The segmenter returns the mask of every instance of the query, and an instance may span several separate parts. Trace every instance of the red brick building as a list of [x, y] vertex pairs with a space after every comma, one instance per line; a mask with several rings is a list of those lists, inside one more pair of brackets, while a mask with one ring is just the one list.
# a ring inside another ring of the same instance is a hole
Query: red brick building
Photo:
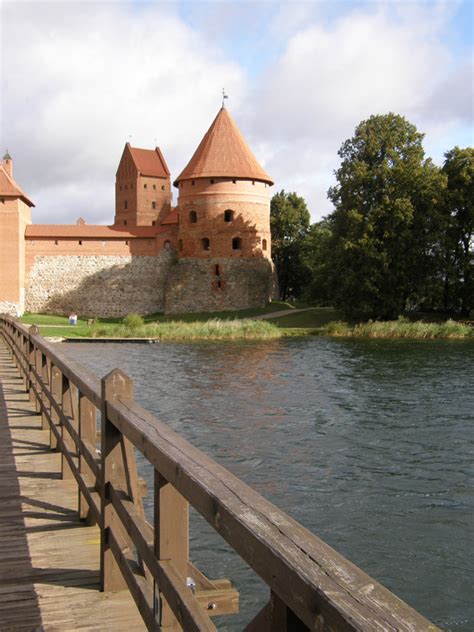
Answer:
[[149, 150], [125, 146], [116, 175], [116, 203], [114, 223], [110, 226], [87, 225], [81, 218], [75, 225], [40, 225], [31, 223], [30, 209], [33, 205], [13, 179], [11, 158], [7, 153], [0, 168], [0, 311], [66, 313], [72, 311], [91, 316], [115, 316], [130, 313], [208, 311], [243, 308], [263, 305], [271, 298], [274, 274], [272, 262], [269, 215], [271, 180], [258, 163], [227, 110], [222, 107], [187, 165], [173, 183], [179, 192], [177, 207], [172, 208], [170, 172], [160, 148]]

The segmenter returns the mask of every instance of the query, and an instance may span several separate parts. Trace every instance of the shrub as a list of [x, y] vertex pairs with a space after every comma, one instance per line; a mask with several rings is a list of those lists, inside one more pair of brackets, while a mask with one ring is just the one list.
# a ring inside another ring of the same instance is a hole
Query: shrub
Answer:
[[123, 320], [123, 325], [124, 325], [128, 328], [133, 329], [137, 329], [143, 326], [144, 324], [144, 319], [139, 314], [135, 313], [131, 313], [126, 316]]

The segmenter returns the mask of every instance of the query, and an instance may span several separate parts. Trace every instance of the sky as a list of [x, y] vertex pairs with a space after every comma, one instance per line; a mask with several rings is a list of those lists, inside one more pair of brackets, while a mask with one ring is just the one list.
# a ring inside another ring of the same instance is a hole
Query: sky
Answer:
[[223, 87], [229, 96], [225, 103], [261, 164], [275, 181], [274, 191], [295, 191], [305, 199], [315, 222], [333, 210], [326, 196], [339, 164], [338, 149], [352, 135], [358, 123], [372, 115], [393, 112], [404, 116], [424, 134], [425, 153], [441, 166], [444, 153], [456, 145], [463, 147], [474, 145], [474, 0], [395, 0], [231, 1], [117, 2], [0, 0], [0, 152], [8, 149], [14, 160], [14, 178], [35, 204], [32, 220], [37, 223], [73, 223], [81, 216], [89, 223], [111, 224], [113, 220], [115, 175], [125, 142], [149, 149], [159, 144], [174, 178], [184, 168], [221, 106]]

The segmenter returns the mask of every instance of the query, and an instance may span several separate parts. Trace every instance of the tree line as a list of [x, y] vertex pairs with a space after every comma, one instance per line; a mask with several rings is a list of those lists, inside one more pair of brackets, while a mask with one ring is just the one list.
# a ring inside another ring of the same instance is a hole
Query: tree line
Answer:
[[455, 147], [446, 153], [443, 167], [438, 167], [424, 154], [422, 133], [402, 116], [391, 113], [372, 116], [358, 125], [353, 137], [344, 142], [339, 151], [341, 162], [336, 174], [336, 184], [327, 191], [335, 209], [321, 221], [313, 224], [305, 200], [295, 193], [282, 191], [274, 195], [271, 202], [272, 256], [278, 273], [280, 293], [282, 300], [301, 299], [318, 304], [335, 306], [351, 319], [393, 318], [408, 311], [437, 311], [469, 317], [474, 306], [474, 149]]

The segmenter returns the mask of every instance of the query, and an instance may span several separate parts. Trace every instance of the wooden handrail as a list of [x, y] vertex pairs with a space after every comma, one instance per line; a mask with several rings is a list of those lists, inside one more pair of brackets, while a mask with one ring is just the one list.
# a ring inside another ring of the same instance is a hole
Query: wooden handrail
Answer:
[[[216, 629], [208, 616], [237, 611], [237, 594], [228, 581], [210, 582], [188, 560], [188, 504], [195, 508], [213, 528], [253, 569], [270, 588], [270, 601], [246, 628], [247, 632], [314, 630], [319, 631], [434, 631], [438, 628], [219, 464], [181, 437], [134, 400], [132, 380], [117, 368], [100, 381], [94, 373], [63, 355], [58, 348], [10, 317], [0, 315], [0, 329], [42, 417], [50, 428], [54, 444], [62, 452], [64, 476], [69, 470], [76, 481], [89, 514], [101, 528], [101, 579], [103, 590], [129, 589], [149, 630], [171, 629], [209, 632]], [[133, 448], [141, 452], [155, 469], [155, 525], [147, 523], [144, 513]], [[101, 458], [99, 462], [91, 427], [92, 410], [101, 410]], [[54, 385], [54, 372], [61, 372], [63, 383], [61, 397]], [[188, 578], [195, 580], [195, 591], [188, 587]], [[79, 507], [82, 518], [87, 513]]]

